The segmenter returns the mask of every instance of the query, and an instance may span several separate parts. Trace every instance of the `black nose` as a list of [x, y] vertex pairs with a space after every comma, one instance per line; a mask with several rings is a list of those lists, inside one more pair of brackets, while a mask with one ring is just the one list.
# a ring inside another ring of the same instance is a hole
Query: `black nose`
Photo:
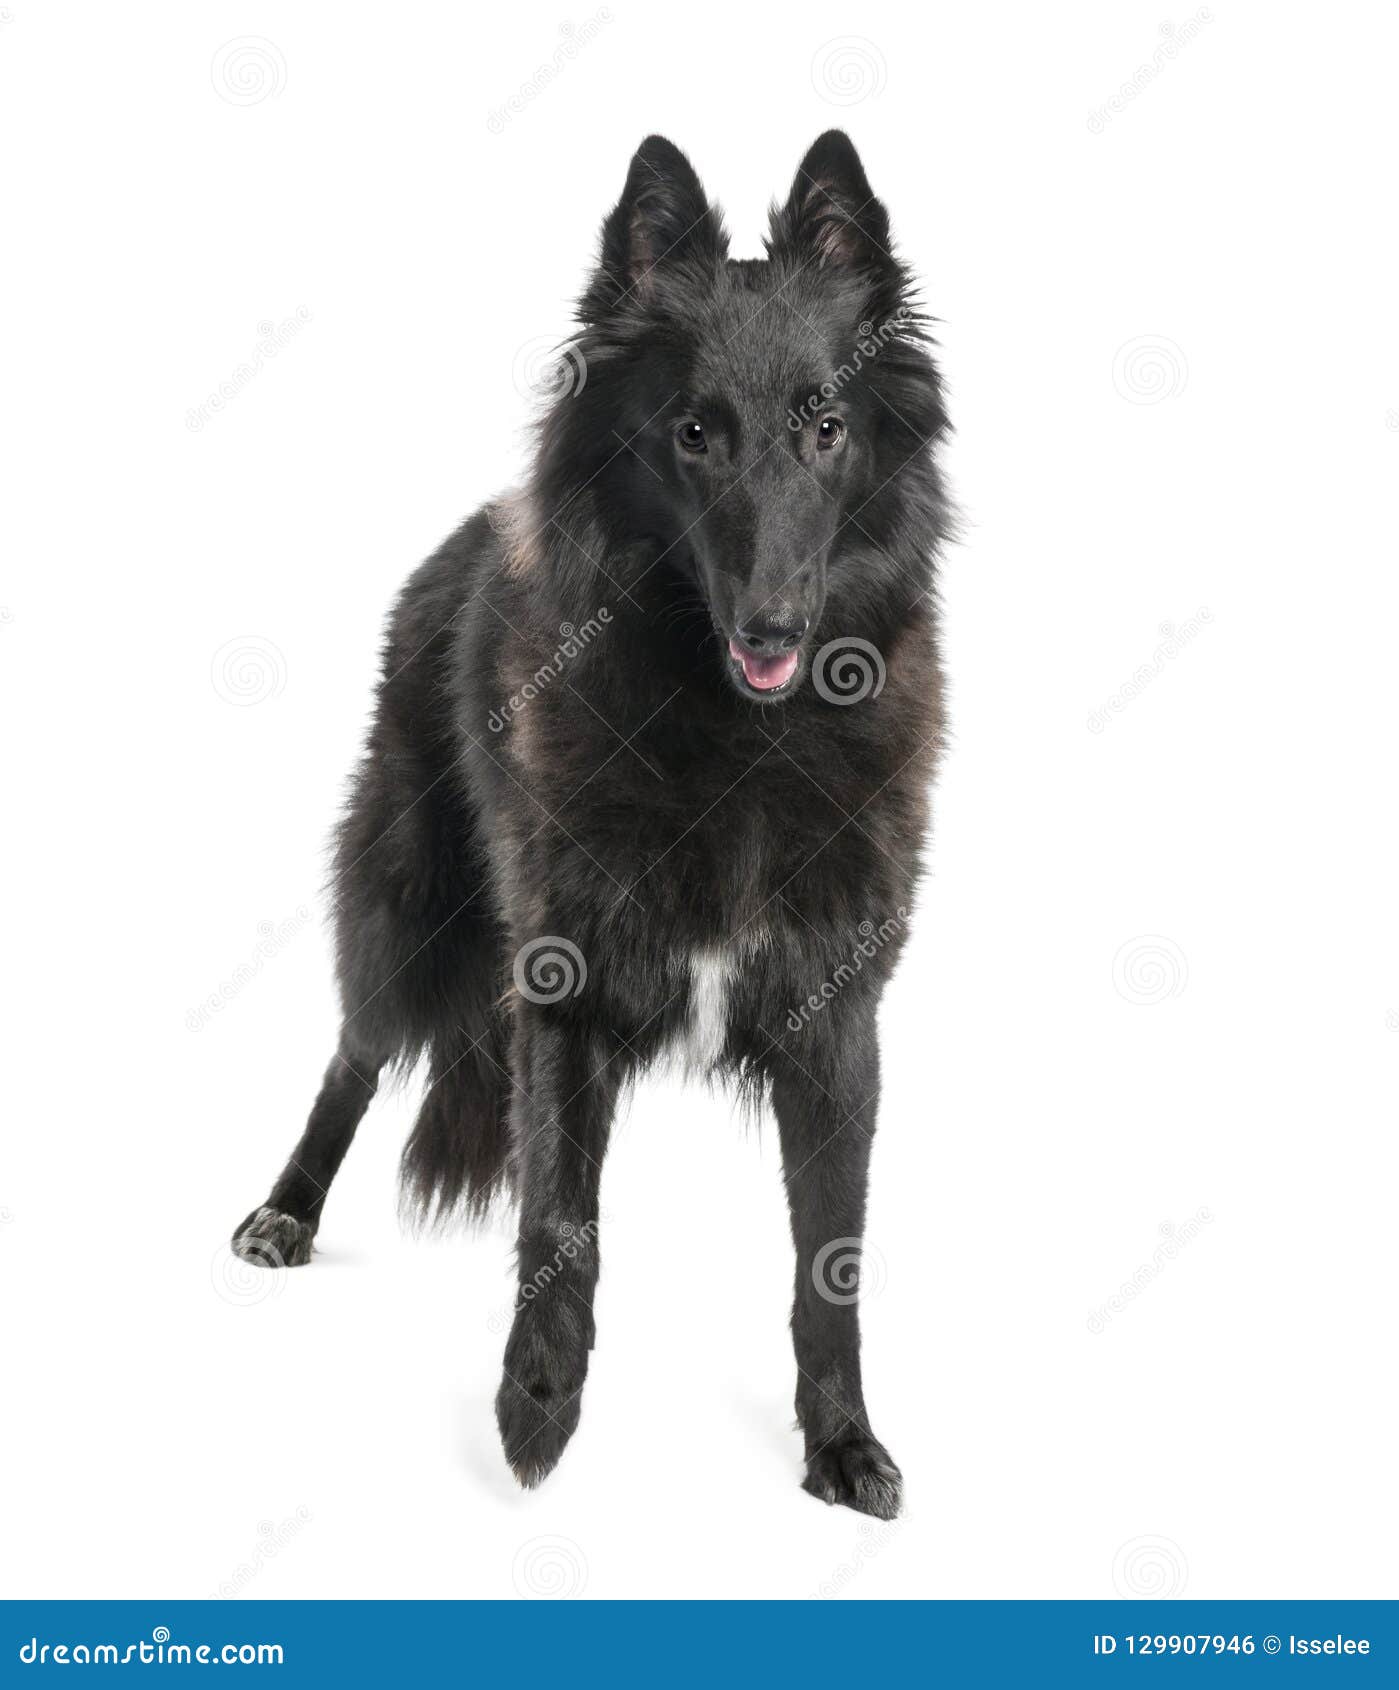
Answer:
[[804, 616], [767, 616], [760, 613], [751, 617], [736, 630], [736, 640], [749, 651], [757, 655], [769, 656], [791, 651], [800, 644], [808, 629], [809, 619]]

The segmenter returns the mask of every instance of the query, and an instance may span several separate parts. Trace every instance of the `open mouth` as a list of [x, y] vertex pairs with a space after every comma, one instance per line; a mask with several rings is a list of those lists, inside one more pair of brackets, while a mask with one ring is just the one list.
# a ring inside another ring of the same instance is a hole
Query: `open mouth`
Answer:
[[729, 655], [739, 669], [748, 688], [757, 693], [770, 695], [778, 692], [790, 683], [797, 669], [800, 658], [799, 649], [771, 656], [761, 656], [747, 650], [734, 638], [729, 641]]

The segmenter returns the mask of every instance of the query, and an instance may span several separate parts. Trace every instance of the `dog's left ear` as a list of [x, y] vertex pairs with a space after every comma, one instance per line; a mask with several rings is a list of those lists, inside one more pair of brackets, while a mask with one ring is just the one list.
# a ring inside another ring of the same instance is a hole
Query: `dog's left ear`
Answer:
[[585, 315], [594, 318], [625, 302], [645, 304], [654, 294], [656, 273], [663, 267], [692, 259], [718, 265], [728, 251], [721, 213], [709, 202], [695, 170], [684, 153], [664, 136], [651, 135], [642, 142], [631, 162], [621, 199], [603, 224], [600, 266], [584, 301]]
[[898, 269], [891, 252], [888, 214], [871, 189], [855, 147], [843, 130], [831, 129], [820, 136], [801, 161], [785, 206], [772, 208], [768, 252], [834, 268], [877, 271]]

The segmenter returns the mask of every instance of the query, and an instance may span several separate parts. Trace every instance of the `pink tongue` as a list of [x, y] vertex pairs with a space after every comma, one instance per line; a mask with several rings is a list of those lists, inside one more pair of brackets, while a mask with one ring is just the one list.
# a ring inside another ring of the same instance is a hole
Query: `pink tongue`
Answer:
[[793, 652], [771, 657], [759, 657], [745, 650], [736, 639], [731, 639], [729, 652], [741, 664], [746, 679], [751, 686], [759, 690], [771, 690], [784, 684], [793, 674], [798, 662], [798, 654]]

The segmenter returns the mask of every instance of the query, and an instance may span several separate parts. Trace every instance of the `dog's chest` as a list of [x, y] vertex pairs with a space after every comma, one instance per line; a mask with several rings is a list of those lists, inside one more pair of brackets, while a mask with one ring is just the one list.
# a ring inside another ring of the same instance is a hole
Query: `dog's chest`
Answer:
[[577, 781], [578, 798], [561, 813], [575, 844], [634, 891], [639, 903], [656, 912], [691, 913], [696, 919], [687, 923], [698, 945], [733, 934], [783, 887], [804, 888], [810, 864], [836, 875], [851, 870], [851, 859], [864, 856], [865, 834], [843, 824], [869, 795], [839, 803], [819, 782], [775, 754], [736, 767], [721, 761], [701, 779], [686, 771], [653, 776], [640, 767], [618, 769], [619, 758], [588, 784]]
[[688, 1073], [704, 1075], [716, 1065], [727, 1041], [733, 981], [739, 958], [735, 951], [716, 947], [694, 947], [684, 959], [684, 971], [688, 976], [688, 1002], [685, 1017], [676, 1025], [667, 1053], [669, 1058]]

